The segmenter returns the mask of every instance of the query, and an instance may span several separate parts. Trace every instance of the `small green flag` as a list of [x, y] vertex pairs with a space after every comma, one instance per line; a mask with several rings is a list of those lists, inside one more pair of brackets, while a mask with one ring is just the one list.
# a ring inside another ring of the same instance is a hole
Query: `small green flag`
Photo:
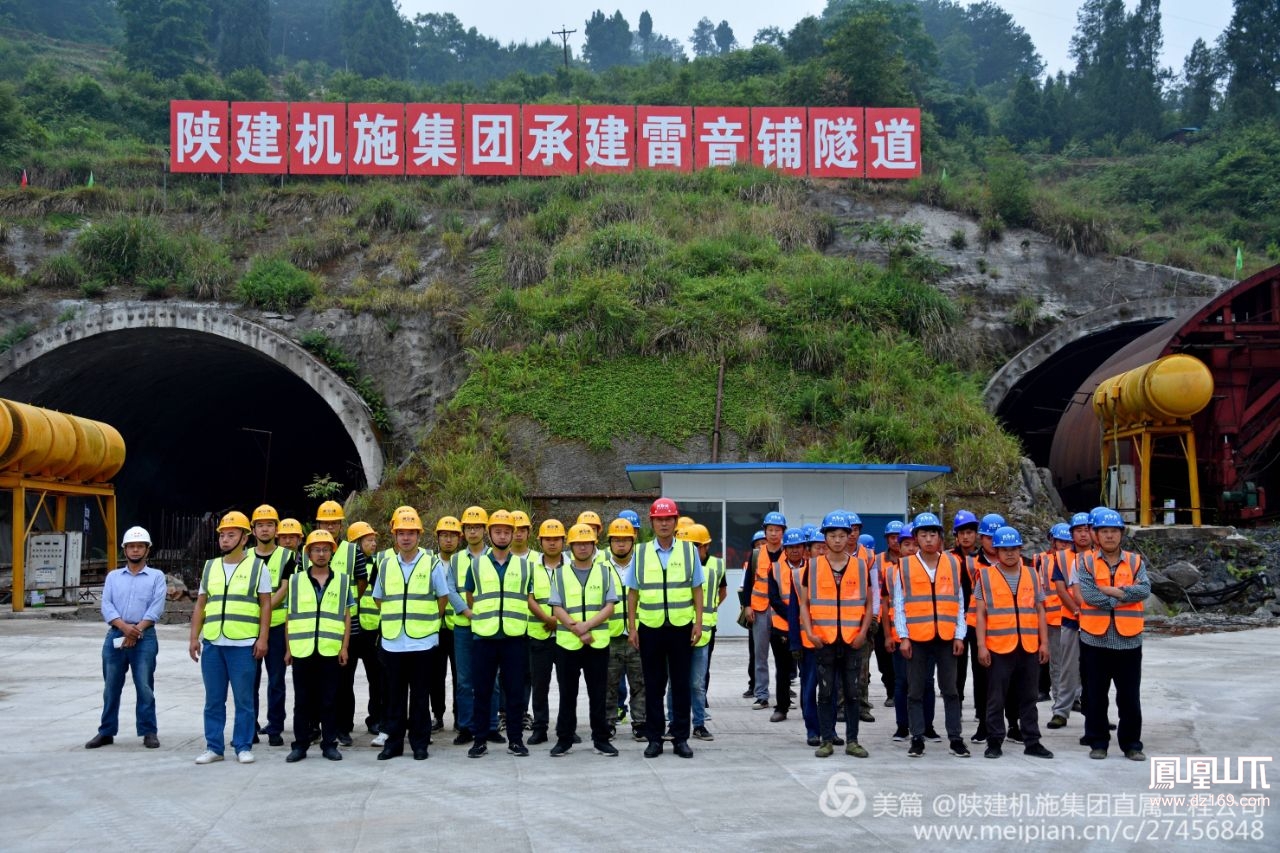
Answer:
[[947, 171], [945, 167], [943, 167], [941, 175], [941, 182], [947, 182]]
[[94, 187], [94, 178], [92, 170], [87, 181], [87, 187]]
[[1236, 268], [1237, 274], [1241, 272], [1243, 268], [1243, 259], [1242, 248], [1238, 246], [1237, 248], [1236, 261]]

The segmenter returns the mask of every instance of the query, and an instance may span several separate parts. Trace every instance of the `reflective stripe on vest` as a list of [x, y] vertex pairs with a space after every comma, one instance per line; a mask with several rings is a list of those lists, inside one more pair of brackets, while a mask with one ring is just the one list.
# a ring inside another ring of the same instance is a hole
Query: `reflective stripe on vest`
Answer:
[[[577, 622], [585, 622], [595, 617], [604, 607], [605, 583], [608, 569], [598, 561], [592, 562], [585, 586], [579, 582], [576, 573], [570, 565], [562, 564], [554, 575], [562, 606]], [[561, 623], [557, 623], [555, 639], [558, 646], [570, 651], [582, 649], [585, 645], [579, 637]], [[590, 631], [593, 649], [608, 649], [610, 629], [607, 621]]]
[[959, 614], [958, 595], [960, 591], [959, 576], [960, 567], [953, 554], [940, 553], [935, 578], [931, 582], [919, 553], [907, 559], [900, 573], [903, 590], [904, 614], [909, 639], [913, 642], [928, 641], [938, 638], [949, 641], [955, 638], [955, 624]]
[[[250, 556], [264, 565], [270, 573], [273, 594], [279, 590], [284, 565], [288, 562], [288, 558], [294, 556], [294, 552], [289, 549], [277, 546], [269, 557], [263, 558], [255, 552], [248, 552]], [[279, 604], [272, 604], [271, 628], [285, 624], [287, 612], [287, 603], [283, 597]]]
[[[338, 574], [346, 574], [354, 587], [356, 579], [352, 576], [356, 560], [357, 545], [351, 542], [340, 542], [333, 555], [330, 562], [330, 570]], [[353, 618], [358, 615], [358, 603], [352, 603], [350, 607], [350, 613]]]
[[[1130, 637], [1141, 635], [1144, 625], [1144, 602], [1138, 601], [1117, 605], [1111, 610], [1094, 607], [1086, 602], [1081, 609], [1079, 628], [1093, 636], [1104, 636], [1112, 622], [1121, 636]], [[1112, 569], [1100, 553], [1090, 552], [1080, 555], [1079, 566], [1091, 573], [1097, 586], [1111, 586], [1124, 587], [1133, 585], [1141, 567], [1141, 558], [1132, 552], [1122, 551], [1120, 563], [1116, 566], [1113, 578]]]
[[718, 626], [718, 619], [717, 598], [720, 588], [726, 577], [726, 567], [722, 558], [718, 557], [710, 557], [704, 567], [705, 580], [704, 587], [704, 600], [702, 625], [704, 630]]
[[1061, 626], [1063, 613], [1062, 603], [1054, 588], [1052, 581], [1052, 570], [1057, 551], [1049, 551], [1036, 556], [1035, 566], [1038, 579], [1045, 594], [1044, 604], [1047, 626]]
[[768, 588], [768, 579], [770, 571], [777, 566], [770, 561], [767, 547], [760, 547], [752, 550], [751, 557], [748, 563], [750, 570], [754, 572], [751, 594], [751, 607], [755, 612], [760, 613], [769, 609]]
[[428, 553], [419, 548], [406, 585], [404, 574], [398, 555], [393, 555], [383, 566], [383, 597], [381, 607], [381, 636], [390, 641], [403, 634], [412, 639], [422, 639], [438, 632], [442, 621], [438, 598], [432, 586], [432, 569], [434, 562]]
[[986, 606], [986, 646], [991, 653], [1009, 654], [1020, 644], [1025, 651], [1033, 653], [1039, 650], [1038, 616], [1035, 605], [1037, 579], [1025, 564], [1019, 567], [1020, 574], [1016, 596], [1002, 570], [992, 567], [982, 568], [984, 598]]
[[[785, 570], [782, 566], [783, 561], [771, 565], [769, 572], [778, 587], [780, 597], [784, 605], [789, 604], [792, 593], [791, 572]], [[771, 612], [771, 624], [774, 629], [785, 632], [789, 628], [786, 612]], [[704, 596], [704, 608], [706, 600]]]
[[207, 596], [202, 636], [211, 642], [221, 637], [231, 640], [256, 639], [259, 633], [260, 603], [257, 592], [260, 582], [260, 562], [246, 557], [236, 566], [229, 583], [226, 578], [223, 560], [218, 558], [207, 561], [204, 568], [202, 584]]
[[[867, 564], [859, 557], [851, 555], [838, 584], [828, 557], [824, 555], [810, 560], [809, 573], [808, 605], [811, 630], [825, 644], [834, 644], [838, 638], [847, 644], [851, 644], [859, 629], [868, 605], [869, 589]], [[801, 639], [806, 648], [814, 648], [807, 634]]]
[[[548, 569], [543, 562], [542, 555], [538, 555], [536, 562], [530, 563], [533, 579], [533, 593], [534, 599], [542, 608], [544, 612], [550, 615], [552, 609], [550, 605], [551, 587], [553, 576], [558, 576], [568, 563], [562, 555], [560, 566], [557, 570]], [[530, 615], [528, 623], [528, 635], [531, 639], [546, 640], [551, 638], [553, 632], [542, 621]], [[559, 631], [561, 626], [557, 625], [555, 631]]]
[[530, 580], [530, 567], [526, 559], [511, 557], [506, 570], [500, 578], [491, 554], [487, 553], [473, 565], [472, 632], [478, 637], [491, 637], [499, 635], [514, 637], [527, 635], [530, 616], [527, 599]]
[[600, 561], [602, 565], [607, 565], [614, 574], [614, 584], [618, 594], [618, 600], [608, 624], [610, 637], [617, 637], [626, 635], [626, 619], [627, 593], [624, 582], [626, 572], [634, 555], [630, 557], [627, 565], [619, 567], [614, 561], [612, 553], [603, 555]]
[[638, 592], [637, 621], [646, 627], [655, 628], [668, 624], [675, 626], [691, 625], [694, 615], [692, 577], [693, 568], [697, 565], [697, 555], [691, 543], [675, 540], [665, 571], [657, 554], [655, 539], [639, 548], [637, 557], [636, 574]]
[[363, 630], [374, 630], [380, 628], [380, 609], [373, 595], [377, 579], [384, 570], [389, 558], [394, 558], [394, 549], [387, 549], [374, 555], [368, 562], [369, 567], [365, 591], [358, 601], [359, 626]]
[[[469, 576], [473, 558], [469, 550], [464, 550], [454, 554], [449, 558], [448, 569], [451, 574], [455, 591], [461, 593]], [[446, 606], [445, 625], [450, 628], [469, 627], [471, 623], [470, 618], [456, 614], [450, 601]]]
[[893, 600], [894, 580], [899, 574], [899, 563], [888, 559], [888, 551], [882, 556], [880, 568], [882, 589], [885, 595], [883, 604], [886, 614], [881, 621], [885, 629], [887, 639], [896, 642], [901, 639], [897, 632]]
[[350, 578], [345, 574], [332, 573], [318, 603], [309, 574], [296, 573], [291, 577], [287, 600], [287, 633], [289, 653], [293, 658], [305, 658], [317, 653], [324, 657], [335, 657], [340, 653], [349, 615], [346, 610], [350, 589]]
[[976, 629], [976, 609], [975, 604], [977, 590], [981, 581], [980, 569], [984, 566], [991, 566], [990, 562], [980, 562], [979, 557], [983, 552], [979, 551], [976, 555], [959, 558], [963, 560], [967, 577], [970, 581], [970, 594], [966, 604], [965, 623], [971, 629]]

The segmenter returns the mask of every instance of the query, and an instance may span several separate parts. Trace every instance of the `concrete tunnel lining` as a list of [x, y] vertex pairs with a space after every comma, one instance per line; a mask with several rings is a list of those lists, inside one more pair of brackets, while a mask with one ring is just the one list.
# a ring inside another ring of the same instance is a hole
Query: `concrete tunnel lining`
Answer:
[[[377, 486], [383, 473], [384, 459], [367, 405], [341, 378], [287, 337], [215, 306], [174, 303], [110, 303], [80, 306], [75, 319], [40, 330], [0, 359], [0, 395], [106, 421], [121, 428], [129, 448], [125, 467], [117, 481], [123, 503], [129, 496], [126, 486], [141, 491], [143, 504], [152, 475], [182, 486], [170, 468], [177, 465], [199, 470], [203, 459], [235, 454], [221, 466], [242, 481], [233, 488], [206, 488], [204, 498], [242, 505], [262, 500], [260, 477], [251, 474], [255, 446], [272, 433], [270, 478], [291, 489], [300, 476], [331, 474], [347, 488]], [[221, 446], [210, 446], [203, 440], [219, 431], [227, 438]], [[205, 466], [202, 476], [217, 478], [219, 466]], [[272, 498], [283, 503], [302, 503], [292, 495]], [[268, 498], [277, 491], [268, 483]]]

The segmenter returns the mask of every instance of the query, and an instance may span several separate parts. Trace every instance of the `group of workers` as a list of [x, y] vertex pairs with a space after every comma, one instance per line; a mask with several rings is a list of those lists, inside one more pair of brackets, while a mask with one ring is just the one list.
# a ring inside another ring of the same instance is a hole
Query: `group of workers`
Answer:
[[[536, 531], [527, 513], [474, 506], [434, 524], [435, 551], [422, 546], [426, 530], [416, 509], [399, 506], [389, 522], [393, 546], [381, 550], [372, 524], [347, 521], [338, 502], [323, 502], [310, 533], [269, 506], [224, 515], [217, 526], [220, 556], [205, 563], [191, 625], [189, 654], [200, 666], [205, 689], [203, 765], [223, 760], [228, 688], [235, 707], [231, 745], [239, 763], [251, 763], [261, 735], [281, 747], [285, 731], [286, 673], [291, 668], [294, 705], [290, 762], [303, 760], [316, 740], [325, 759], [340, 760], [355, 727], [354, 675], [359, 661], [369, 683], [366, 727], [382, 761], [410, 753], [421, 761], [445, 723], [447, 672], [452, 684], [454, 742], [479, 759], [496, 743], [517, 757], [549, 741], [551, 757], [563, 757], [582, 741], [577, 732], [577, 697], [585, 680], [592, 749], [610, 757], [629, 692], [632, 736], [655, 759], [669, 740], [677, 757], [692, 758], [689, 739], [710, 740], [706, 696], [718, 609], [728, 589], [724, 560], [710, 555], [711, 532], [680, 513], [673, 499], [657, 498], [648, 510], [652, 538], [642, 542], [639, 514], [625, 509], [606, 527], [597, 512], [583, 512], [572, 526], [547, 518]], [[932, 739], [935, 687], [941, 694], [951, 755], [969, 756], [960, 722], [968, 661], [972, 661], [976, 733], [988, 758], [1000, 758], [1005, 739], [1023, 744], [1025, 755], [1053, 758], [1041, 742], [1037, 710], [1044, 671], [1053, 704], [1049, 729], [1060, 728], [1081, 708], [1091, 758], [1106, 758], [1110, 737], [1108, 696], [1116, 685], [1120, 748], [1129, 759], [1142, 760], [1140, 693], [1143, 602], [1151, 589], [1140, 557], [1120, 548], [1125, 525], [1118, 512], [1101, 507], [1053, 527], [1049, 548], [1028, 557], [1021, 534], [998, 516], [956, 512], [947, 549], [942, 521], [930, 511], [885, 527], [881, 552], [855, 513], [835, 509], [815, 528], [789, 528], [781, 512], [766, 513], [744, 568], [740, 620], [752, 633], [748, 692], [755, 709], [770, 708], [768, 655], [774, 656], [774, 723], [787, 719], [796, 671], [807, 742], [823, 758], [842, 745], [847, 756], [868, 757], [858, 738], [860, 722], [872, 721], [869, 664], [873, 652], [908, 756], [921, 757]], [[126, 565], [108, 575], [101, 608], [110, 630], [103, 647], [104, 707], [99, 733], [85, 745], [94, 749], [114, 741], [125, 673], [131, 668], [138, 699], [138, 732], [147, 747], [158, 747], [154, 694], [155, 624], [164, 610], [164, 576], [146, 563], [151, 537], [135, 526], [123, 538]], [[552, 727], [548, 695], [554, 673], [560, 704]], [[260, 679], [267, 675], [265, 726], [259, 726]]]

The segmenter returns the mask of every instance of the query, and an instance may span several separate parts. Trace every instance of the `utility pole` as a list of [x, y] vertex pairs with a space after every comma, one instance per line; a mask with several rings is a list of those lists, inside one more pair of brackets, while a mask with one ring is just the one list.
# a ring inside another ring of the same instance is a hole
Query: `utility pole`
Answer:
[[562, 40], [564, 53], [564, 67], [567, 72], [569, 68], [569, 54], [567, 42], [568, 35], [576, 33], [576, 30], [566, 30], [563, 24], [561, 30], [557, 31], [552, 31], [552, 34], [560, 36]]

